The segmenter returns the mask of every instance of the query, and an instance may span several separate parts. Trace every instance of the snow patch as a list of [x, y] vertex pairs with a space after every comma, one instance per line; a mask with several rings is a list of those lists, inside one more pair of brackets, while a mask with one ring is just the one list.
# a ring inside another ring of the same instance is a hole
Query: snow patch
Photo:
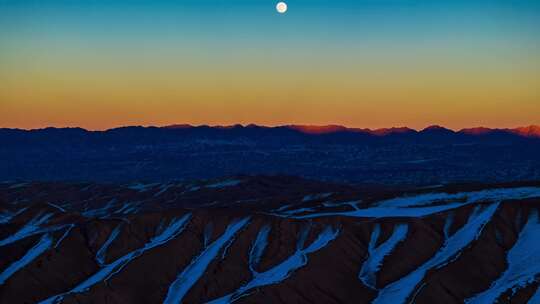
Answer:
[[68, 236], [70, 232], [75, 226], [75, 224], [70, 224], [64, 233], [56, 243], [54, 247], [55, 248], [59, 247], [59, 246], [64, 239]]
[[122, 224], [119, 224], [110, 234], [107, 240], [106, 240], [98, 251], [96, 255], [96, 260], [101, 267], [105, 264], [105, 258], [106, 252], [109, 247], [111, 244], [116, 238], [119, 235]]
[[53, 215], [53, 213], [48, 213], [46, 214], [40, 213], [33, 218], [20, 229], [15, 233], [0, 241], [0, 247], [13, 243], [17, 241], [33, 235], [43, 233], [55, 231], [63, 228], [67, 225], [58, 226], [46, 227], [41, 227], [41, 225], [46, 223]]
[[191, 261], [191, 263], [180, 273], [176, 279], [170, 286], [166, 297], [163, 303], [168, 304], [181, 303], [183, 298], [186, 294], [204, 273], [208, 266], [227, 242], [233, 238], [236, 233], [250, 221], [249, 217], [233, 223], [228, 226], [223, 234], [211, 244], [203, 250], [201, 254]]
[[[296, 252], [284, 261], [270, 269], [262, 273], [253, 272], [253, 278], [234, 292], [222, 297], [209, 302], [211, 304], [220, 304], [231, 303], [243, 297], [247, 296], [249, 291], [258, 288], [265, 286], [279, 283], [288, 278], [293, 272], [307, 264], [308, 260], [308, 254], [315, 252], [325, 247], [339, 235], [339, 229], [334, 229], [330, 227], [327, 227], [319, 234], [316, 240], [307, 247], [304, 248], [303, 244], [305, 240], [304, 235], [308, 234], [302, 233], [298, 242]], [[305, 231], [310, 231], [306, 229]]]
[[132, 190], [135, 190], [139, 192], [145, 192], [150, 190], [159, 185], [161, 184], [157, 183], [146, 183], [148, 184], [142, 183], [135, 183], [128, 186], [126, 187]]
[[531, 214], [527, 223], [520, 233], [518, 239], [513, 247], [509, 251], [507, 257], [507, 262], [508, 266], [505, 272], [493, 283], [489, 289], [471, 298], [466, 300], [466, 303], [474, 304], [481, 303], [494, 303], [502, 294], [508, 290], [512, 290], [513, 295], [517, 290], [535, 282], [536, 279], [540, 273], [540, 246], [538, 246], [538, 237], [540, 234], [540, 226], [538, 213], [535, 209]]
[[164, 244], [178, 236], [184, 229], [192, 214], [187, 214], [179, 219], [173, 219], [167, 227], [159, 234], [150, 239], [143, 247], [130, 252], [110, 263], [105, 265], [94, 274], [68, 292], [53, 296], [38, 303], [41, 304], [51, 304], [60, 302], [66, 295], [76, 293], [81, 293], [89, 289], [96, 284], [109, 279], [115, 274], [119, 272], [128, 264], [133, 260], [142, 255], [143, 253], [156, 247]]
[[113, 198], [114, 199], [109, 200], [103, 207], [95, 209], [87, 210], [81, 213], [85, 217], [100, 217], [105, 216], [110, 214], [109, 209], [111, 209], [115, 205], [117, 200]]
[[[456, 194], [440, 193], [434, 193], [422, 194], [414, 196], [401, 197], [382, 201], [377, 203], [372, 207], [361, 209], [356, 208], [352, 211], [322, 212], [314, 212], [309, 214], [297, 215], [294, 210], [289, 210], [285, 212], [281, 212], [273, 215], [285, 217], [301, 219], [334, 216], [361, 217], [375, 218], [394, 217], [422, 217], [436, 213], [450, 210], [467, 205], [476, 203], [534, 198], [540, 197], [540, 187], [523, 187], [519, 188], [506, 188], [490, 189], [479, 191], [455, 193]], [[304, 212], [309, 210], [303, 209]]]
[[376, 275], [380, 268], [385, 257], [390, 254], [399, 243], [405, 240], [408, 232], [408, 224], [397, 224], [395, 227], [391, 237], [377, 247], [376, 244], [380, 234], [380, 225], [377, 224], [372, 233], [368, 248], [368, 257], [363, 264], [359, 274], [359, 279], [367, 286], [373, 289], [376, 289]]
[[38, 242], [20, 259], [14, 262], [3, 271], [0, 275], [0, 285], [3, 285], [7, 279], [8, 279], [15, 273], [30, 263], [36, 258], [51, 247], [52, 243], [52, 237], [48, 234], [44, 234]]
[[442, 192], [440, 193], [429, 193], [412, 196], [400, 197], [379, 202], [376, 206], [383, 207], [414, 207], [448, 203], [462, 202], [462, 204], [471, 204], [486, 201], [501, 201], [515, 199], [522, 199], [540, 196], [540, 188], [536, 187], [522, 187], [520, 188], [503, 188], [489, 189], [478, 191], [466, 192], [462, 192], [451, 194]]
[[435, 268], [439, 268], [451, 262], [460, 255], [461, 251], [478, 238], [485, 226], [491, 219], [500, 204], [498, 203], [487, 206], [484, 210], [480, 210], [481, 206], [477, 206], [465, 225], [446, 240], [440, 250], [429, 260], [407, 275], [381, 289], [377, 297], [373, 302], [374, 304], [391, 303], [405, 303], [421, 282], [428, 270]]
[[264, 225], [260, 230], [250, 250], [249, 259], [249, 267], [253, 275], [258, 272], [254, 269], [257, 267], [268, 244], [268, 239], [271, 229], [270, 225]]
[[0, 215], [0, 224], [8, 224], [14, 218], [29, 208], [27, 207], [19, 209], [17, 212], [11, 212], [7, 210], [1, 212]]
[[204, 187], [209, 188], [222, 188], [236, 186], [242, 183], [242, 181], [240, 180], [236, 180], [230, 179], [232, 180], [226, 180], [204, 186]]

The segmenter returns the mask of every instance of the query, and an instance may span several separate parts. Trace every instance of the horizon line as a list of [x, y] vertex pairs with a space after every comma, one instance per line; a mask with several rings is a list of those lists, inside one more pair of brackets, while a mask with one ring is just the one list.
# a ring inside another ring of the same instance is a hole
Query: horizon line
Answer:
[[449, 130], [457, 133], [469, 130], [489, 130], [494, 131], [499, 130], [503, 131], [534, 128], [535, 129], [540, 129], [540, 124], [529, 124], [512, 127], [497, 127], [477, 126], [461, 128], [450, 128], [440, 124], [431, 124], [421, 128], [414, 128], [403, 125], [378, 128], [354, 127], [338, 124], [284, 124], [268, 125], [252, 123], [223, 124], [201, 124], [179, 123], [177, 124], [169, 124], [159, 125], [149, 124], [145, 125], [143, 124], [121, 125], [114, 127], [99, 129], [94, 129], [75, 126], [58, 126], [54, 125], [35, 128], [7, 127], [0, 127], [0, 129], [9, 130], [35, 131], [49, 129], [81, 129], [90, 132], [104, 132], [117, 129], [138, 127], [143, 128], [195, 128], [203, 127], [228, 129], [238, 127], [246, 128], [250, 127], [269, 128], [289, 128], [308, 133], [332, 133], [340, 131], [358, 131], [373, 132], [387, 130], [409, 130], [419, 132], [436, 128]]

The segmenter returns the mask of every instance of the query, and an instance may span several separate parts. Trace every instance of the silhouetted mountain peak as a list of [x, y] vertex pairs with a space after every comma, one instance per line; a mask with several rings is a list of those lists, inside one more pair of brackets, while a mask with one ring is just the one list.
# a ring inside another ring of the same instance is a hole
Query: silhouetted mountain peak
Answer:
[[451, 130], [446, 128], [439, 125], [431, 125], [422, 130], [421, 132], [430, 132], [447, 133], [455, 133], [455, 132]]
[[267, 128], [264, 126], [260, 126], [256, 124], [249, 124], [244, 127], [246, 128]]
[[513, 135], [517, 135], [521, 137], [534, 138], [540, 138], [540, 126], [534, 125], [530, 125], [530, 126], [514, 128], [512, 129], [500, 129], [494, 128], [496, 129], [482, 127], [472, 128], [468, 128], [460, 130], [459, 133], [478, 136], [492, 134], [496, 133], [501, 134]]
[[491, 133], [495, 130], [493, 129], [482, 127], [477, 127], [475, 128], [466, 128], [459, 131], [459, 133], [461, 133], [469, 135], [483, 135]]
[[172, 124], [174, 125], [170, 125], [162, 127], [162, 128], [167, 129], [187, 129], [192, 128], [195, 126], [188, 124]]
[[345, 127], [340, 125], [327, 125], [323, 126], [311, 125], [289, 125], [288, 128], [299, 131], [303, 133], [312, 134], [324, 134], [340, 132], [349, 130]]
[[394, 127], [390, 128], [383, 128], [374, 130], [369, 133], [380, 136], [384, 136], [392, 134], [401, 134], [412, 133], [416, 133], [417, 131], [407, 127]]
[[521, 127], [510, 130], [512, 131], [512, 133], [527, 137], [533, 137], [540, 138], [540, 126], [535, 125], [531, 125], [526, 127]]

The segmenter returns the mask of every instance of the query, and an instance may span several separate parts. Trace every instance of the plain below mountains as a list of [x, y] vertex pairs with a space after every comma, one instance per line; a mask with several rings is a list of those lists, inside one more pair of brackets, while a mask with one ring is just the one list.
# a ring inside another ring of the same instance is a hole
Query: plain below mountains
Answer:
[[440, 182], [459, 182], [482, 181], [496, 182], [534, 180], [540, 179], [540, 126], [511, 129], [470, 128], [455, 132], [437, 125], [418, 131], [407, 128], [393, 128], [373, 130], [348, 128], [340, 126], [298, 126], [267, 127], [254, 125], [214, 126], [175, 125], [166, 127], [126, 127], [100, 131], [89, 131], [78, 128], [50, 128], [35, 130], [0, 129], [0, 180], [53, 180], [122, 182], [136, 180], [154, 182], [183, 179], [212, 178], [229, 175], [285, 174], [325, 180], [353, 183], [402, 184], [430, 184]]

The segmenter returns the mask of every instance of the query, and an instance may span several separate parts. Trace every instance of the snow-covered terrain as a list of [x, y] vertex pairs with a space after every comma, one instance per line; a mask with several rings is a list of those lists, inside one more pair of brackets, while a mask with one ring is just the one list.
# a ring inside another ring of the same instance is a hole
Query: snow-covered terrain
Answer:
[[537, 241], [540, 237], [540, 183], [488, 185], [420, 187], [401, 191], [370, 191], [358, 188], [301, 180], [244, 177], [180, 183], [112, 185], [65, 183], [0, 183], [0, 297], [1, 303], [229, 303], [501, 303], [537, 303], [540, 298], [540, 248]]

